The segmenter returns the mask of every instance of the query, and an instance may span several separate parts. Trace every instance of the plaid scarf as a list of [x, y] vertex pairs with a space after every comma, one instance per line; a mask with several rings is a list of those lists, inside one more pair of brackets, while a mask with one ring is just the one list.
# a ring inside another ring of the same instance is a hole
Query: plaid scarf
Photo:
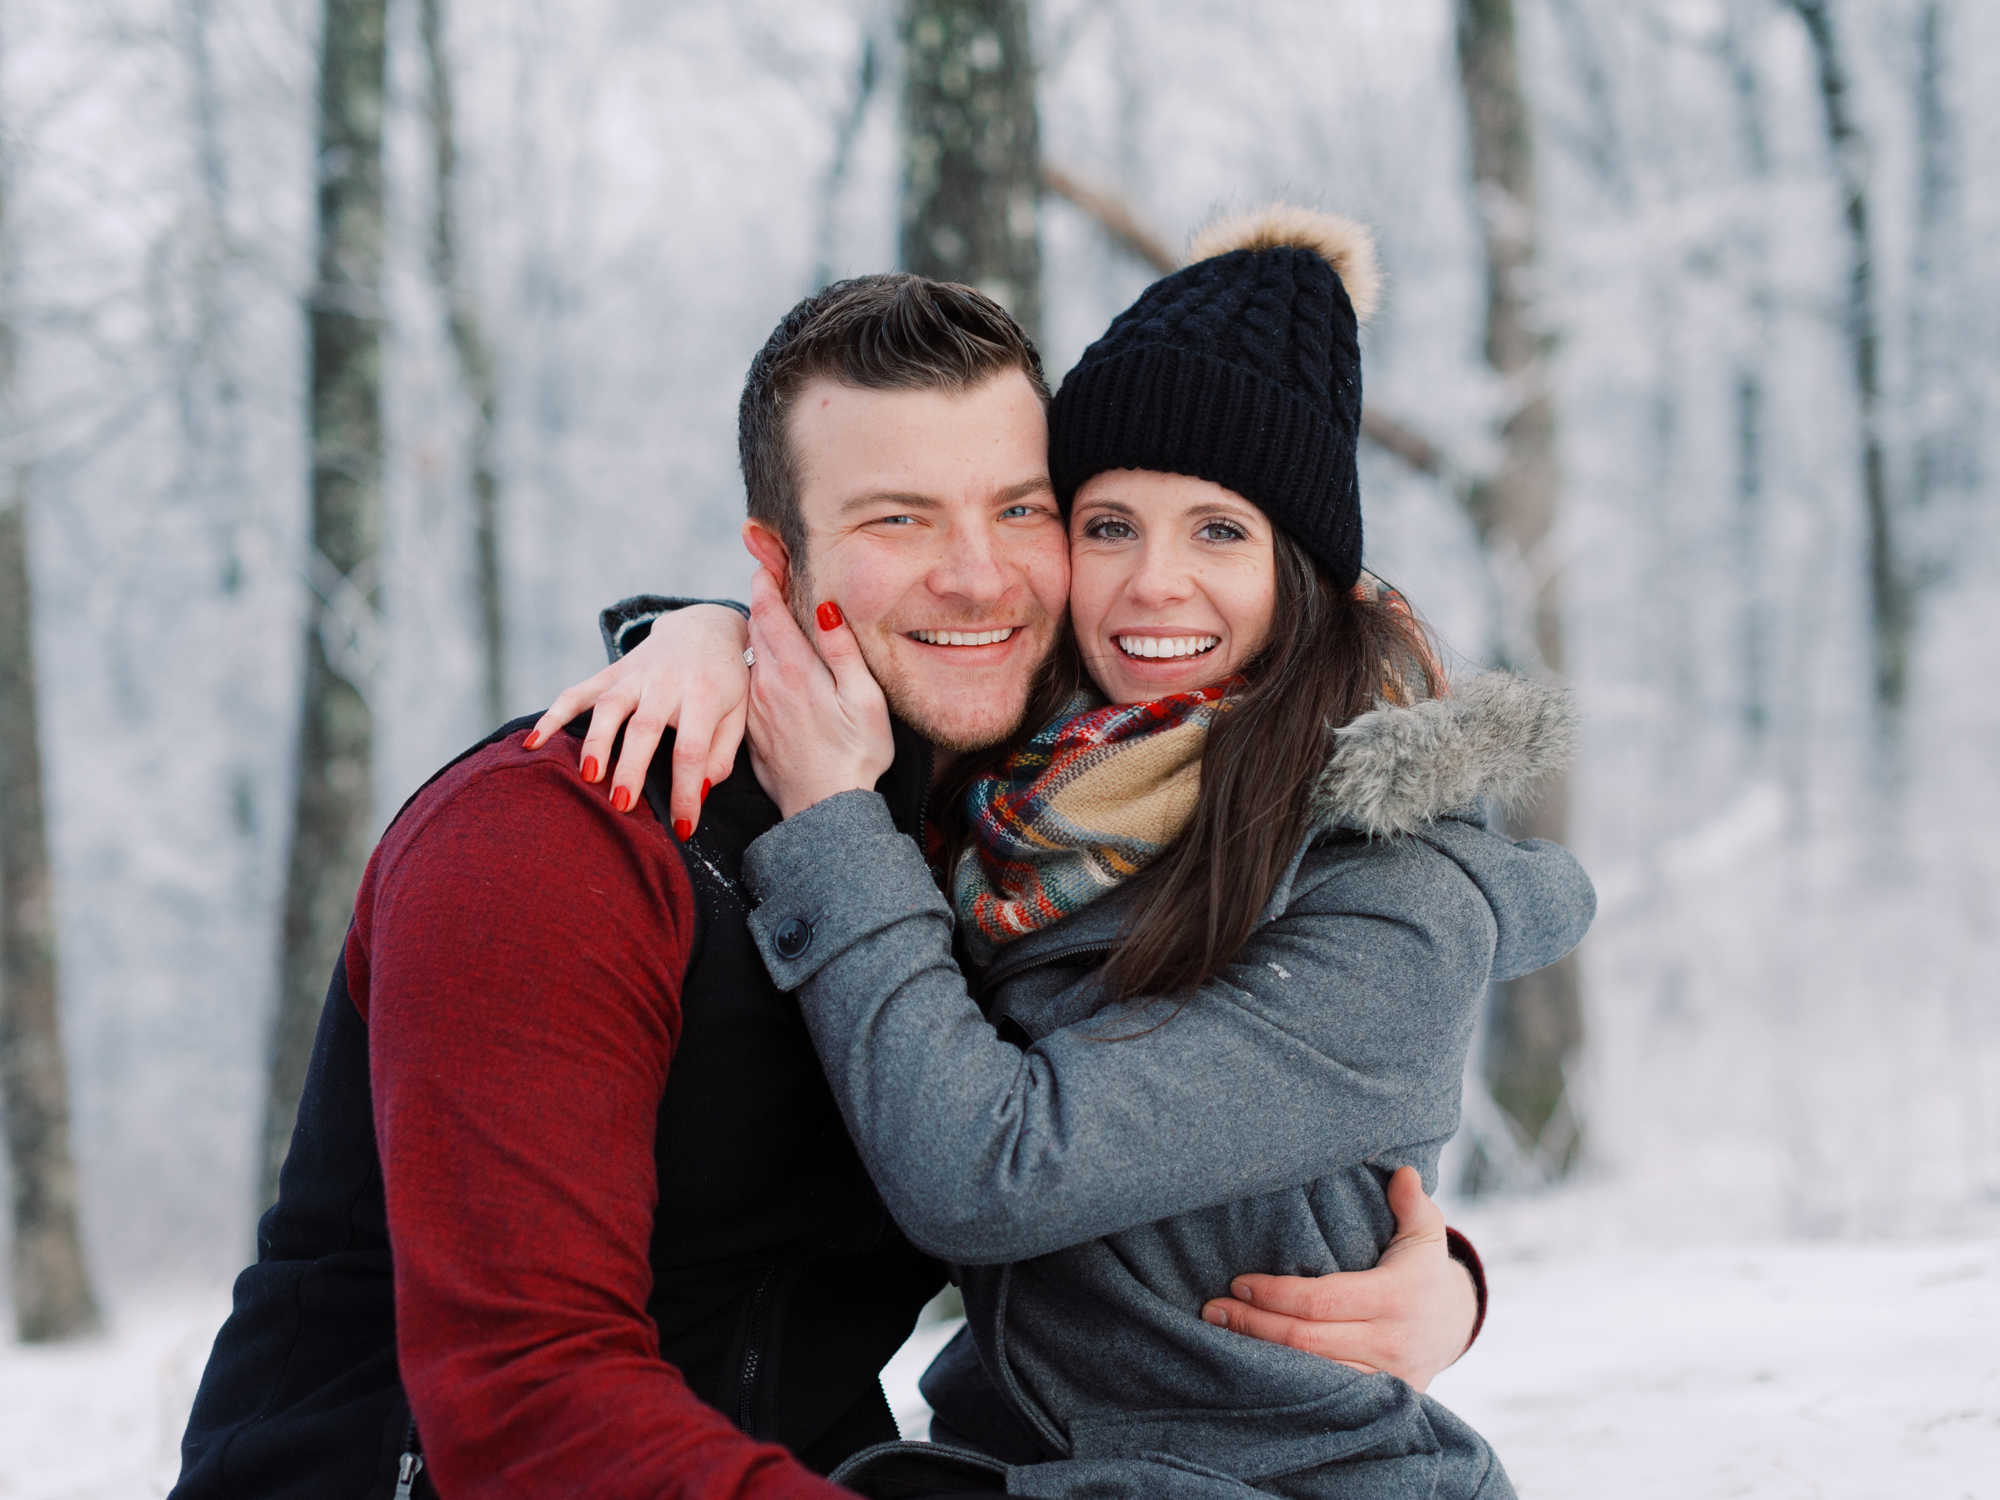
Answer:
[[1146, 703], [1104, 706], [1093, 693], [1079, 692], [1058, 717], [965, 794], [972, 839], [953, 876], [954, 904], [973, 958], [984, 965], [1004, 944], [1073, 914], [1146, 866], [1179, 836], [1195, 806], [1208, 727], [1232, 681]]

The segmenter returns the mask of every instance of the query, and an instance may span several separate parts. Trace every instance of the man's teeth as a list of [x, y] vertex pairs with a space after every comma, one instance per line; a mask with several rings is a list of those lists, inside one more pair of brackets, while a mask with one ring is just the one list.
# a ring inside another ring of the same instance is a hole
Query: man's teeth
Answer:
[[1003, 642], [1011, 636], [1014, 626], [985, 631], [918, 630], [911, 632], [913, 638], [923, 643], [953, 646], [978, 646]]
[[1113, 637], [1116, 643], [1125, 654], [1145, 658], [1168, 658], [1192, 656], [1204, 653], [1219, 644], [1219, 636], [1192, 636], [1172, 638], [1140, 637]]

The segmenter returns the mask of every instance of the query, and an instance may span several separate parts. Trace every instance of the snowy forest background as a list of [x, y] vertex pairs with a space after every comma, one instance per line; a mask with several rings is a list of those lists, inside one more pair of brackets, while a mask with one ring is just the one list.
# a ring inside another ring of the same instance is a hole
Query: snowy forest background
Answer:
[[[1042, 0], [1031, 8], [1042, 161], [1098, 191], [1038, 203], [1045, 353], [1057, 375], [1156, 272], [1106, 228], [1105, 199], [1173, 245], [1214, 209], [1287, 193], [1372, 222], [1392, 282], [1364, 348], [1369, 401], [1427, 442], [1420, 465], [1378, 443], [1362, 459], [1369, 555], [1468, 660], [1521, 659], [1524, 601], [1558, 577], [1566, 664], [1589, 720], [1571, 791], [1570, 839], [1600, 883], [1601, 916], [1581, 955], [1583, 1035], [1565, 1076], [1581, 1143], [1552, 1157], [1521, 1149], [1475, 1078], [1454, 1183], [1482, 1186], [1494, 1234], [1692, 1242], [1991, 1234], [2000, 1220], [2000, 456], [1986, 419], [2000, 404], [2000, 7], [1961, 0], [1517, 0], [1521, 87], [1533, 119], [1539, 259], [1516, 287], [1547, 353], [1510, 380], [1486, 359], [1487, 240], [1517, 205], [1477, 190], [1450, 0]], [[8, 0], [0, 6], [1, 314], [14, 349], [4, 458], [25, 509], [69, 1100], [86, 1261], [109, 1312], [172, 1288], [223, 1285], [250, 1253], [294, 793], [306, 620], [341, 584], [309, 565], [308, 299], [315, 282], [318, 0]], [[375, 827], [438, 765], [490, 727], [477, 470], [492, 476], [508, 716], [534, 709], [601, 662], [594, 612], [630, 592], [743, 593], [734, 407], [746, 362], [790, 303], [830, 278], [899, 262], [898, 14], [875, 0], [486, 0], [441, 11], [454, 108], [455, 262], [441, 274], [428, 0], [391, 0], [388, 45], [380, 601], [345, 638], [373, 711]], [[1553, 404], [1561, 499], [1552, 530], [1527, 552], [1484, 544], [1464, 501], [1504, 458], [1503, 423], [1540, 395]], [[1873, 373], [1856, 365], [1856, 252], [1866, 255]], [[1908, 680], [1885, 689], [1882, 634], [1908, 620]], [[470, 374], [454, 315], [471, 311], [491, 363]], [[1837, 49], [1847, 133], [1828, 114], [1828, 43]]]

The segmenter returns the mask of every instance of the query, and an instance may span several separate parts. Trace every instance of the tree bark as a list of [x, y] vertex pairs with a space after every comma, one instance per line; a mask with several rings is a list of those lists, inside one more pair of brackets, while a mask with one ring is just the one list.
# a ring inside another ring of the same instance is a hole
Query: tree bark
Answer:
[[0, 498], [0, 1082], [12, 1191], [12, 1286], [18, 1336], [25, 1342], [59, 1341], [95, 1331], [100, 1321], [80, 1242], [76, 1177], [70, 1146], [68, 1091], [60, 1024], [52, 882], [46, 841], [23, 489], [19, 472], [8, 476], [8, 492]]
[[312, 608], [305, 635], [306, 670], [298, 750], [297, 789], [285, 904], [280, 990], [265, 1116], [262, 1203], [275, 1201], [278, 1170], [288, 1149], [323, 997], [346, 931], [371, 840], [373, 720], [368, 695], [380, 651], [376, 564], [382, 524], [381, 281], [384, 236], [382, 130], [385, 95], [385, 0], [325, 0], [320, 104], [317, 284], [310, 299], [311, 552]]
[[495, 449], [498, 388], [495, 361], [461, 265], [456, 209], [458, 164], [451, 74], [444, 36], [443, 0], [419, 0], [419, 27], [428, 73], [426, 113], [432, 136], [435, 197], [429, 258], [435, 284], [445, 305], [447, 326], [466, 396], [473, 406], [473, 425], [468, 457], [472, 490], [475, 551], [475, 585], [485, 665], [485, 704], [489, 723], [497, 725], [507, 718], [505, 623], [501, 576], [499, 518], [500, 486]]
[[[26, 522], [26, 475], [15, 395], [15, 343], [12, 322], [0, 321], [0, 413], [6, 420], [0, 494], [0, 1090], [11, 1184], [11, 1281], [18, 1336], [26, 1342], [56, 1342], [94, 1331], [101, 1323], [81, 1246], [64, 1051], [61, 1036], [53, 885], [47, 844]], [[0, 203], [0, 237], [6, 233], [4, 203]]]
[[1883, 437], [1879, 364], [1880, 320], [1875, 285], [1866, 142], [1852, 116], [1850, 87], [1828, 0], [1793, 0], [1793, 7], [1806, 28], [1816, 60], [1825, 127], [1840, 194], [1849, 255], [1845, 330], [1855, 387], [1867, 544], [1866, 571], [1869, 591], [1877, 738], [1883, 773], [1890, 779], [1901, 709], [1906, 695], [1914, 620], [1912, 587], [1897, 545]]
[[[1538, 221], [1531, 124], [1520, 77], [1513, 0], [1458, 0], [1457, 52], [1471, 135], [1474, 184], [1481, 212], [1487, 287], [1485, 354], [1490, 367], [1516, 391], [1519, 403], [1501, 427], [1501, 462], [1492, 477], [1472, 486], [1473, 517], [1489, 550], [1517, 558], [1532, 590], [1526, 630], [1512, 632], [1516, 669], [1559, 675], [1566, 666], [1558, 572], [1545, 544], [1556, 518], [1560, 488], [1556, 443], [1556, 407], [1545, 369], [1549, 347], [1534, 308]], [[1582, 1042], [1582, 999], [1575, 955], [1497, 990], [1483, 1063], [1491, 1094], [1551, 1172], [1568, 1170], [1580, 1143], [1580, 1131], [1567, 1099], [1566, 1072]], [[1516, 833], [1561, 841], [1567, 834], [1568, 788], [1566, 775], [1545, 783], [1538, 804], [1514, 821]]]
[[1731, 0], [1719, 39], [1720, 56], [1731, 84], [1745, 171], [1758, 188], [1754, 203], [1744, 209], [1740, 254], [1747, 266], [1746, 327], [1735, 360], [1733, 387], [1736, 510], [1733, 529], [1739, 670], [1741, 678], [1740, 719], [1752, 773], [1769, 769], [1774, 725], [1774, 683], [1771, 665], [1772, 615], [1766, 553], [1768, 373], [1775, 302], [1766, 218], [1772, 169], [1765, 118], [1766, 100], [1756, 58], [1756, 29], [1768, 14], [1760, 0]]
[[1006, 308], [1039, 343], [1042, 300], [1037, 204], [1041, 183], [1034, 69], [1026, 0], [904, 0], [901, 34], [903, 55], [901, 256], [906, 269], [929, 277], [974, 285]]

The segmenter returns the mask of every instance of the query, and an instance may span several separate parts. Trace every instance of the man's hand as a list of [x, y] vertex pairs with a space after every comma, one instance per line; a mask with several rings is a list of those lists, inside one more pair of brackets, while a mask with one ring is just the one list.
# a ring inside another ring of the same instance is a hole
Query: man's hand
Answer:
[[1232, 1280], [1232, 1297], [1213, 1300], [1202, 1309], [1205, 1320], [1264, 1340], [1311, 1352], [1368, 1373], [1388, 1372], [1421, 1392], [1468, 1347], [1477, 1318], [1478, 1297], [1468, 1270], [1448, 1254], [1444, 1216], [1423, 1192], [1418, 1171], [1406, 1166], [1392, 1175], [1387, 1196], [1399, 1230], [1374, 1269], [1306, 1278], [1245, 1274]]
[[[622, 813], [640, 804], [647, 770], [666, 728], [676, 728], [669, 809], [677, 837], [685, 841], [699, 821], [701, 804], [711, 784], [725, 779], [731, 772], [745, 729], [749, 674], [743, 660], [749, 626], [739, 613], [720, 605], [696, 604], [659, 616], [646, 639], [623, 658], [562, 693], [529, 733], [527, 748], [535, 748], [588, 708], [592, 719], [579, 756], [584, 780], [594, 782], [611, 773], [611, 804]], [[611, 747], [622, 724], [626, 735], [615, 768], [610, 765]]]

